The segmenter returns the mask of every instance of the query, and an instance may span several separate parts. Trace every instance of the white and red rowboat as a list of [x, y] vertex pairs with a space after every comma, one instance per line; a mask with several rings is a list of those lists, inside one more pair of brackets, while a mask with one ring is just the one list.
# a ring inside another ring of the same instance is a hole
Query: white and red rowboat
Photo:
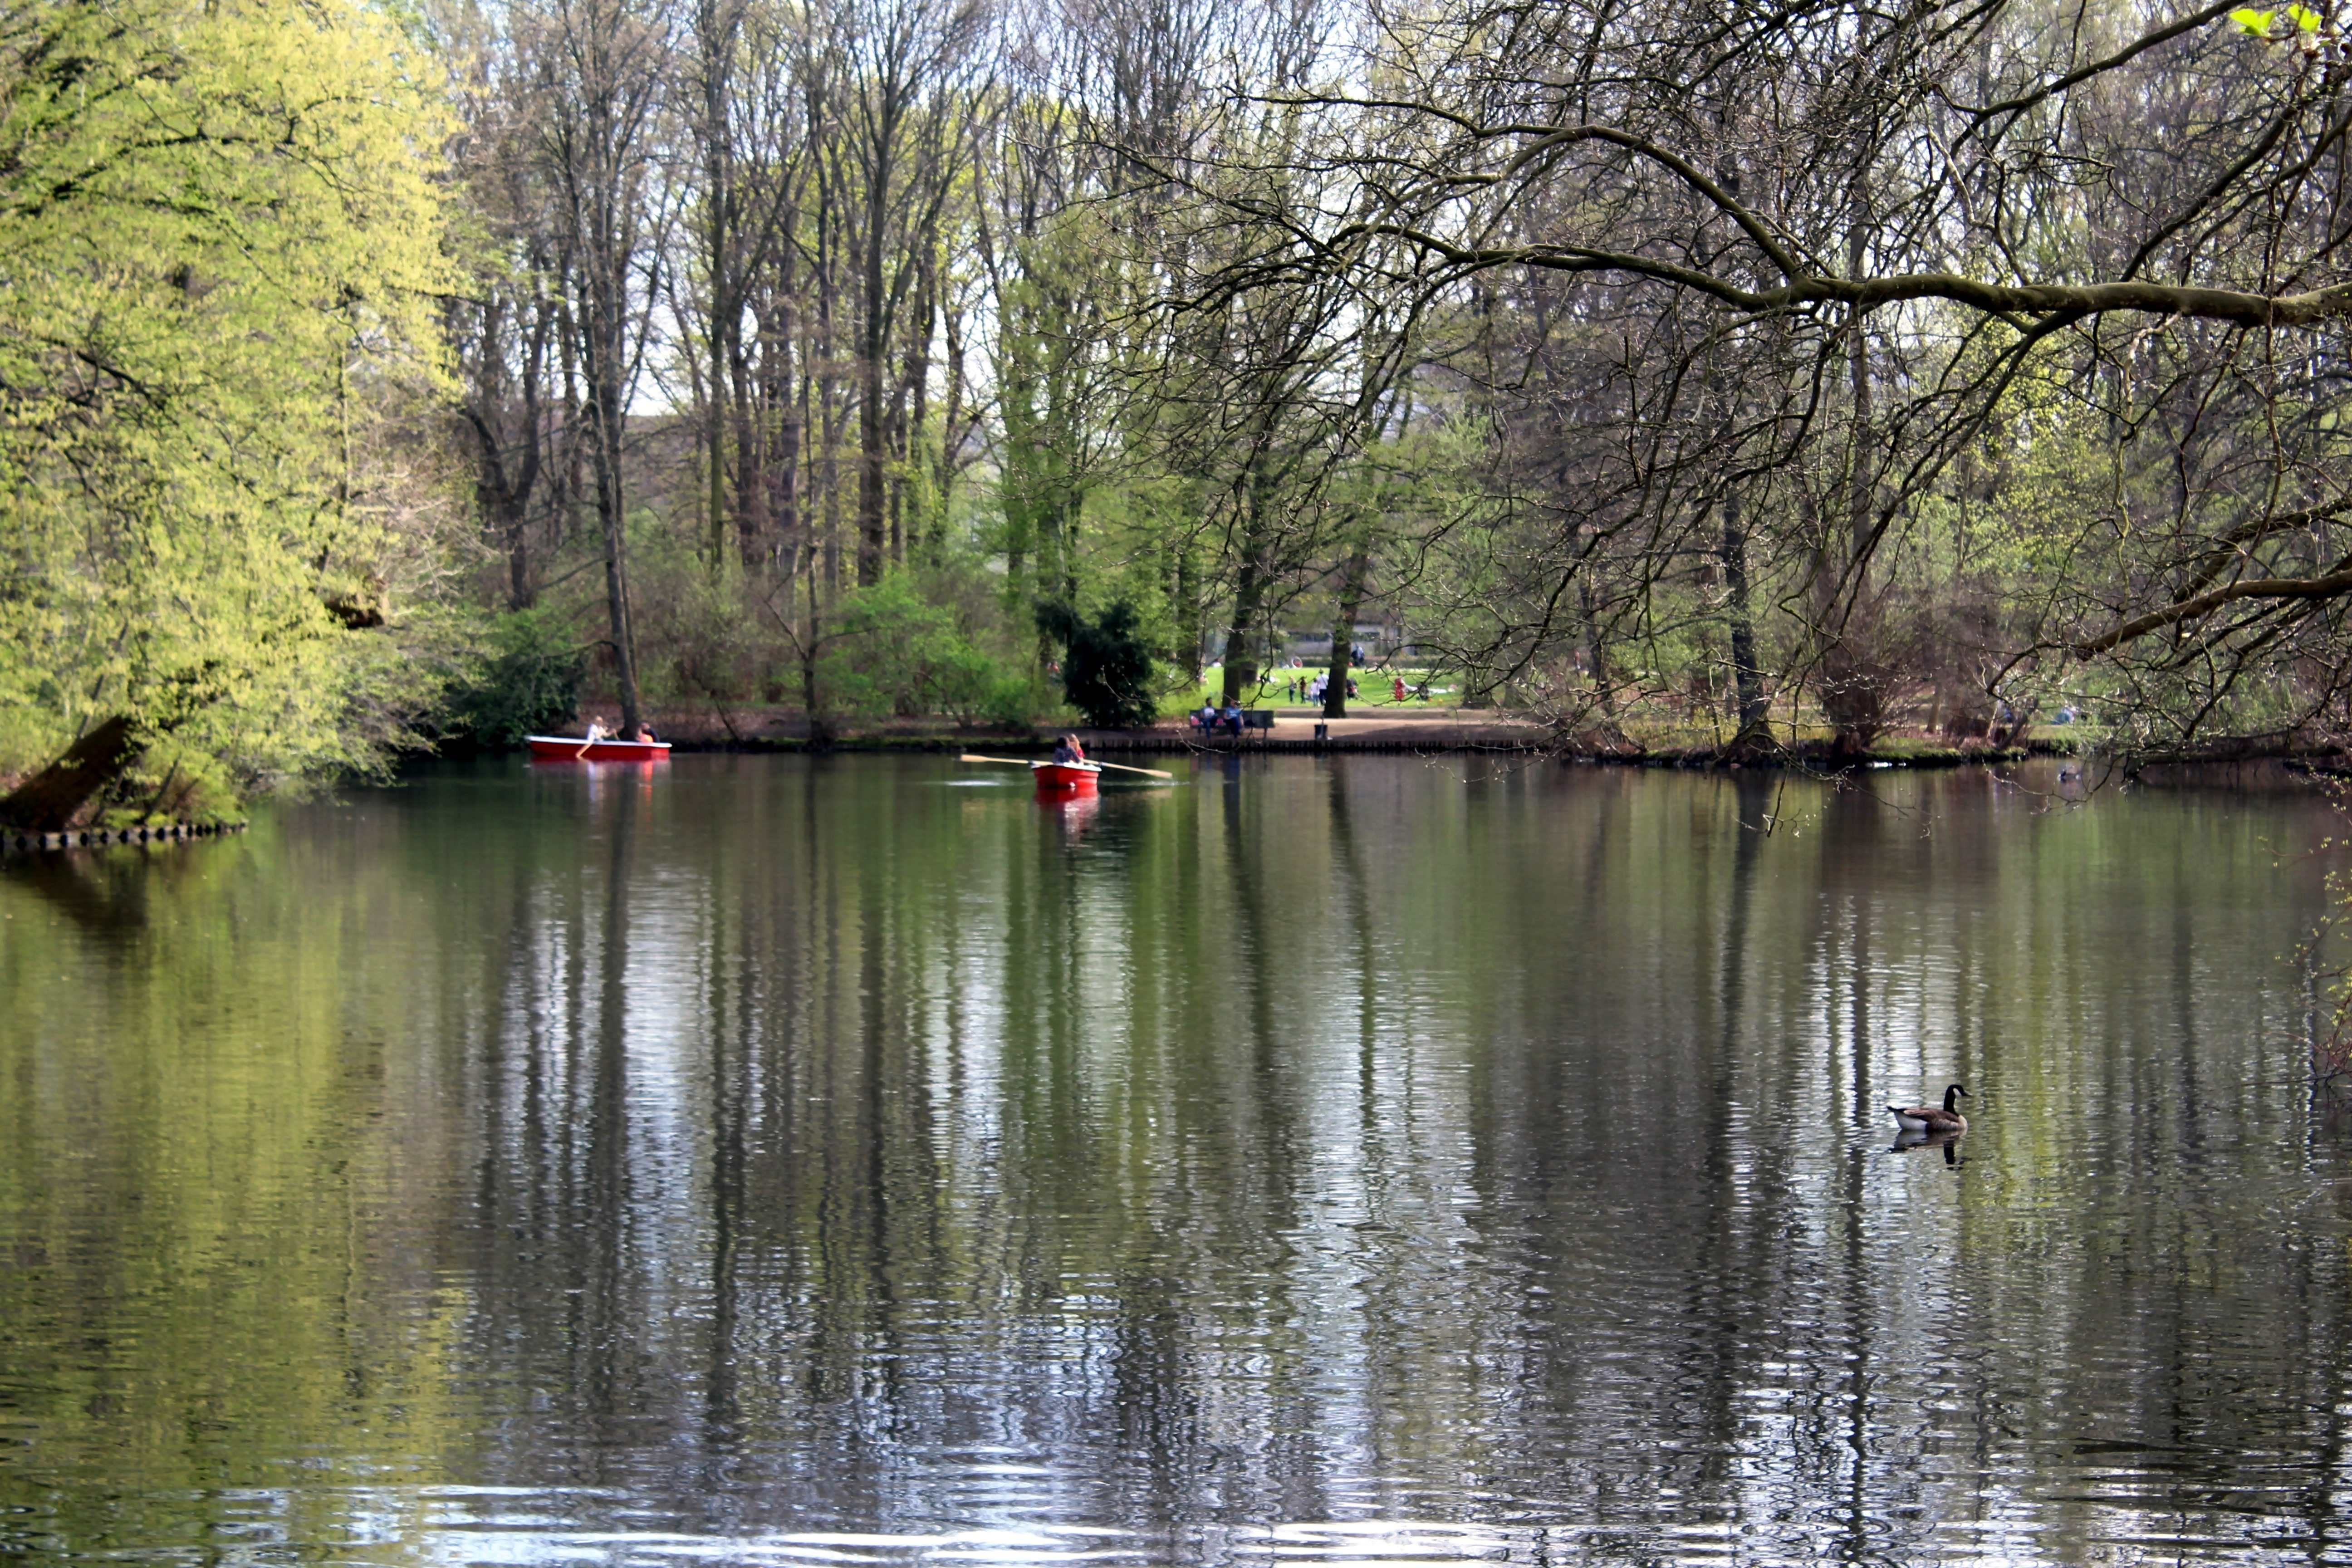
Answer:
[[591, 741], [583, 737], [557, 737], [534, 735], [526, 737], [533, 761], [556, 762], [615, 762], [649, 763], [666, 760], [672, 750], [667, 742], [640, 741], [635, 742], [611, 738]]
[[1096, 795], [1101, 766], [1092, 763], [1070, 763], [1049, 762], [1030, 763], [1038, 794], [1043, 796], [1058, 798]]

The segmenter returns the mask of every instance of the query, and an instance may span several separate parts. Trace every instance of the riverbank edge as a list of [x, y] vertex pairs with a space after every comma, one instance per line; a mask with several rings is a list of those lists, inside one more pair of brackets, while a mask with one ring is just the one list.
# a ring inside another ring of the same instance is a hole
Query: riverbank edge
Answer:
[[247, 831], [247, 822], [178, 823], [116, 828], [82, 828], [51, 833], [0, 828], [0, 854], [26, 854], [107, 846], [160, 844], [227, 836]]
[[[2034, 758], [2077, 760], [2090, 781], [2304, 788], [2352, 777], [2352, 752], [2324, 745], [2242, 744], [2198, 752], [2147, 753], [2125, 762], [2071, 736], [2034, 736], [2009, 748], [1966, 742], [1954, 744], [1914, 734], [1891, 735], [1861, 757], [1837, 752], [1823, 740], [1762, 752], [1737, 752], [1716, 746], [1607, 746], [1560, 735], [1538, 724], [1378, 715], [1338, 721], [1347, 731], [1321, 740], [1296, 732], [1315, 725], [1313, 717], [1285, 714], [1276, 731], [1204, 737], [1178, 720], [1139, 731], [1074, 730], [1089, 750], [1109, 755], [1491, 755], [1552, 760], [1566, 765], [1696, 771], [1790, 773], [1831, 777], [1874, 770], [1923, 771], [2011, 765]], [[818, 737], [770, 724], [715, 732], [709, 714], [671, 713], [663, 732], [677, 752], [809, 755], [870, 753], [911, 754], [992, 751], [1030, 757], [1046, 753], [1057, 731], [955, 727], [926, 720], [885, 721]]]
[[[1568, 764], [1673, 769], [1751, 769], [1831, 772], [1877, 767], [1927, 769], [2012, 763], [2034, 755], [2070, 755], [2074, 749], [2041, 741], [2009, 748], [1931, 745], [1910, 740], [1856, 757], [1835, 752], [1823, 742], [1769, 752], [1735, 753], [1720, 748], [1586, 748], [1560, 742], [1532, 726], [1398, 725], [1394, 733], [1334, 735], [1325, 738], [1259, 734], [1206, 737], [1172, 728], [1146, 731], [1073, 730], [1088, 750], [1108, 754], [1204, 755], [1499, 754], [1549, 758]], [[960, 752], [987, 748], [1041, 756], [1050, 752], [1054, 737], [1032, 731], [911, 730], [841, 733], [824, 737], [767, 734], [738, 737], [671, 736], [673, 753], [799, 754]]]

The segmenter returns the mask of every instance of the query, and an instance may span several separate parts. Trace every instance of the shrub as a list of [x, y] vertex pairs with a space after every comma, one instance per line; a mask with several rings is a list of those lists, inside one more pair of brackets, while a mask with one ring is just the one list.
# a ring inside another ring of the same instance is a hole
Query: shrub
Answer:
[[952, 609], [926, 600], [908, 574], [899, 573], [845, 597], [836, 616], [837, 631], [822, 661], [824, 688], [843, 709], [869, 715], [944, 713], [966, 727], [982, 721], [1023, 723], [1032, 704], [1027, 683], [969, 639]]
[[568, 727], [578, 708], [587, 662], [570, 626], [551, 609], [531, 609], [498, 616], [488, 626], [482, 659], [470, 679], [458, 682], [440, 726], [443, 741], [495, 749], [518, 745], [527, 734]]
[[1108, 605], [1097, 619], [1089, 621], [1066, 604], [1050, 603], [1039, 605], [1035, 616], [1041, 630], [1065, 647], [1061, 680], [1067, 699], [1091, 726], [1105, 728], [1137, 728], [1150, 725], [1157, 715], [1156, 669], [1151, 644], [1142, 633], [1135, 607], [1123, 600]]

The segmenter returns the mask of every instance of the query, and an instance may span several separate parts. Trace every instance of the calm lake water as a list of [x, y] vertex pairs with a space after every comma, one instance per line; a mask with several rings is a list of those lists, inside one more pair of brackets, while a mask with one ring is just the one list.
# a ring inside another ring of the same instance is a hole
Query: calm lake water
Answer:
[[[484, 763], [268, 813], [240, 839], [0, 865], [0, 1553], [215, 1563], [1921, 1563], [2352, 1562], [2352, 1129], [2314, 1113], [2301, 1062], [2307, 1002], [2288, 956], [2320, 908], [2326, 810], [2305, 797], [2154, 790], [2064, 802], [2049, 773], [1869, 774], [1864, 786], [1384, 758], [1176, 763], [1181, 780], [1063, 812], [944, 759], [684, 757], [659, 772]], [[1976, 1095], [1958, 1144], [1897, 1152], [1885, 1111], [1962, 1080]]]

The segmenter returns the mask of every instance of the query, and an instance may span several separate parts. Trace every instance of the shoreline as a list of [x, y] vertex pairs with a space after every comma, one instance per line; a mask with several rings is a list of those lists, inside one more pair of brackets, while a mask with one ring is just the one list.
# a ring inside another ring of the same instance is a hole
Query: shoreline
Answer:
[[[1169, 720], [1141, 731], [1072, 730], [1089, 751], [1109, 755], [1199, 755], [1499, 754], [1549, 758], [1567, 765], [1698, 771], [1751, 771], [1832, 775], [1858, 772], [2013, 765], [2030, 759], [2082, 757], [2085, 772], [2101, 778], [2211, 783], [2219, 779], [2273, 785], [2292, 781], [2301, 788], [2352, 772], [2352, 760], [2339, 750], [2284, 746], [2218, 748], [2207, 753], [2138, 758], [2126, 775], [2120, 764], [2072, 740], [2036, 736], [2007, 749], [1897, 733], [1859, 757], [1833, 753], [1826, 742], [1810, 741], [1768, 754], [1733, 754], [1715, 745], [1577, 747], [1538, 723], [1447, 710], [1405, 713], [1376, 713], [1326, 721], [1310, 712], [1277, 711], [1271, 730], [1203, 737], [1181, 721]], [[940, 752], [983, 750], [1041, 754], [1050, 750], [1055, 731], [957, 725], [935, 719], [888, 720], [845, 726], [824, 737], [814, 736], [796, 711], [719, 712], [656, 710], [649, 719], [676, 752], [773, 754]], [[1328, 734], [1317, 740], [1314, 730], [1328, 721]]]

